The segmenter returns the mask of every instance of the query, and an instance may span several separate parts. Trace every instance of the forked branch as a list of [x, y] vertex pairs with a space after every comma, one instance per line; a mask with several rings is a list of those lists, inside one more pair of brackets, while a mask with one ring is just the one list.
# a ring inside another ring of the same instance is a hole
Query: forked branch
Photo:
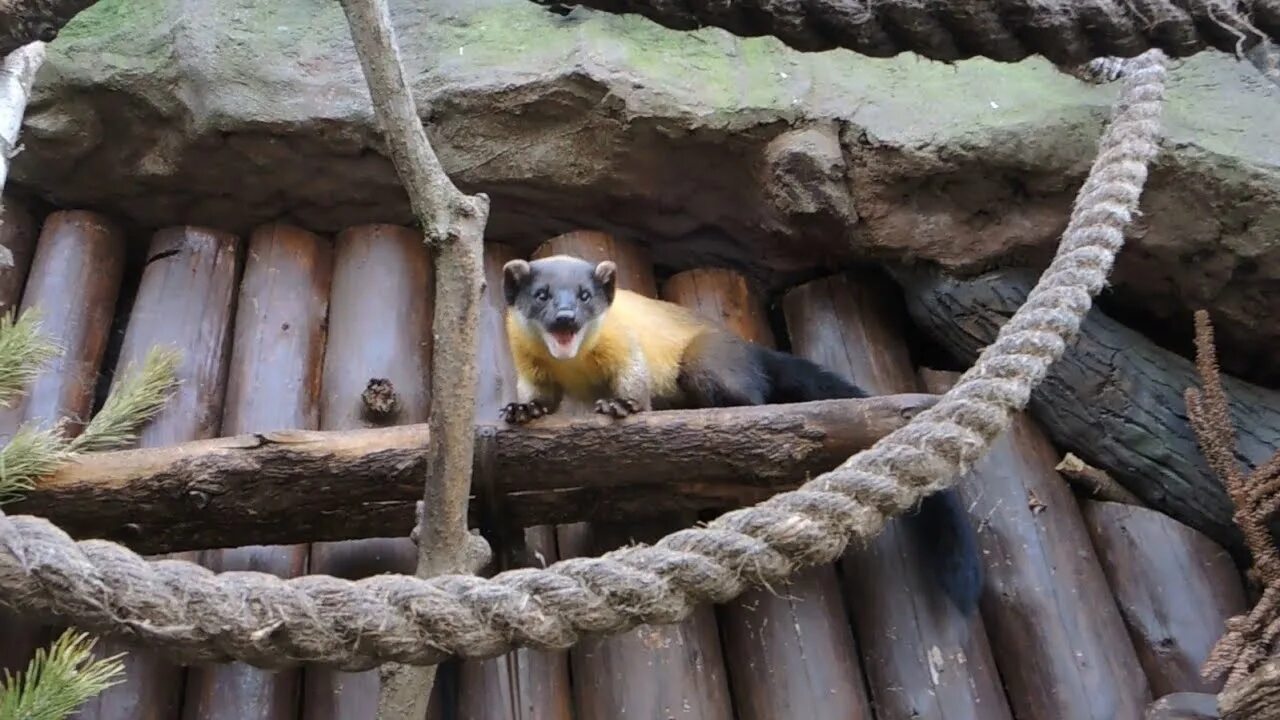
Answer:
[[[430, 434], [423, 504], [416, 536], [419, 552], [416, 576], [425, 578], [454, 573], [474, 573], [488, 547], [467, 531], [467, 515], [471, 478], [477, 373], [477, 330], [483, 282], [483, 236], [490, 202], [485, 194], [467, 197], [449, 180], [429, 142], [406, 79], [386, 0], [341, 0], [374, 108], [393, 162], [429, 245], [434, 249], [435, 296], [433, 321], [432, 388], [428, 422], [435, 431]], [[379, 717], [423, 719], [435, 668], [390, 665], [385, 668]]]

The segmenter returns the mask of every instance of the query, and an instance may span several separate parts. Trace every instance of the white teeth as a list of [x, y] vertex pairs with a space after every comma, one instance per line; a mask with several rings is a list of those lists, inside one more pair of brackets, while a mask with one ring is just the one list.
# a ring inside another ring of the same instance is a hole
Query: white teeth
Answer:
[[578, 332], [571, 336], [569, 340], [564, 341], [548, 332], [544, 332], [544, 340], [552, 356], [558, 359], [570, 359], [576, 355], [582, 338], [582, 333]]

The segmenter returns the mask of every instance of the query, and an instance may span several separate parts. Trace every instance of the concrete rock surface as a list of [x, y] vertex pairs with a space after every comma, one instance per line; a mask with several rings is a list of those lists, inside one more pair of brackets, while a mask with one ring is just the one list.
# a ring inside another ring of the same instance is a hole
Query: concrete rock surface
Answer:
[[[406, 68], [442, 163], [464, 190], [489, 192], [494, 202], [488, 237], [525, 248], [566, 229], [590, 226], [647, 242], [665, 269], [708, 263], [735, 265], [774, 289], [812, 272], [813, 260], [914, 259], [967, 273], [1001, 264], [1043, 265], [1062, 230], [1118, 86], [1089, 86], [1037, 60], [1012, 65], [973, 59], [950, 67], [908, 55], [881, 61], [843, 52], [796, 54], [770, 38], [741, 40], [717, 30], [677, 34], [641, 19], [576, 10], [563, 18], [524, 0], [391, 1]], [[239, 231], [279, 218], [323, 232], [362, 222], [412, 222], [407, 199], [385, 156], [340, 4], [329, 0], [103, 0], [74, 20], [53, 44], [37, 83], [12, 177], [18, 188], [57, 205], [97, 208], [133, 222], [139, 233], [169, 224], [205, 224]], [[1280, 94], [1249, 65], [1213, 53], [1178, 62], [1171, 74], [1163, 147], [1105, 304], [1111, 311], [1181, 350], [1187, 346], [1193, 308], [1212, 310], [1227, 370], [1266, 384], [1280, 383]]]

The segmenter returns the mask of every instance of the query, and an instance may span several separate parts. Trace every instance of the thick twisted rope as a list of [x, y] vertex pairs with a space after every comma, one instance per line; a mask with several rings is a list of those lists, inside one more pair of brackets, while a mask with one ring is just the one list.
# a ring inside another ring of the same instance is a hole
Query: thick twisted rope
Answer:
[[561, 11], [573, 4], [617, 14], [639, 14], [669, 29], [686, 30], [715, 26], [741, 37], [772, 36], [800, 51], [823, 51], [840, 48], [875, 57], [890, 57], [906, 51], [947, 62], [979, 56], [1012, 63], [1037, 54], [1062, 67], [1076, 66], [1106, 55], [1127, 58], [1155, 48], [1172, 57], [1186, 57], [1210, 48], [1233, 54], [1248, 50], [1265, 37], [1280, 41], [1280, 0], [956, 0], [776, 0], [745, 2], [714, 0], [533, 0]]
[[584, 633], [618, 633], [642, 623], [674, 623], [686, 618], [699, 603], [728, 601], [751, 587], [781, 583], [800, 567], [836, 560], [851, 540], [866, 541], [881, 531], [887, 519], [915, 505], [923, 496], [947, 486], [980, 459], [1064, 349], [1106, 279], [1138, 201], [1156, 145], [1164, 82], [1164, 58], [1156, 50], [1129, 61], [1125, 86], [1088, 179], [1080, 191], [1058, 253], [1026, 301], [968, 373], [929, 410], [832, 471], [758, 505], [725, 514], [706, 527], [675, 532], [651, 546], [627, 547], [599, 557], [563, 560], [544, 569], [517, 569], [490, 578], [446, 576], [425, 580], [386, 574], [352, 582], [321, 575], [286, 580], [251, 572], [214, 573], [190, 562], [149, 561], [112, 542], [73, 540], [47, 521], [30, 516], [0, 517], [0, 601], [20, 611], [50, 613], [91, 631], [124, 635], [188, 661], [240, 660], [263, 667], [285, 667], [308, 661], [361, 670], [389, 661], [431, 665], [451, 655], [489, 657], [517, 647], [568, 648]]

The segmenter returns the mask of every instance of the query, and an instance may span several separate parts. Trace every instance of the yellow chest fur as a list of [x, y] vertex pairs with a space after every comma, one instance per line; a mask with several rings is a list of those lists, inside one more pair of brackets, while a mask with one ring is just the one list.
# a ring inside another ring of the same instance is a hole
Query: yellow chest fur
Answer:
[[678, 394], [677, 380], [682, 353], [691, 340], [707, 328], [692, 312], [682, 307], [619, 289], [595, 337], [587, 341], [575, 358], [561, 361], [550, 356], [542, 339], [524, 328], [509, 310], [506, 323], [508, 336], [517, 373], [527, 380], [539, 385], [560, 387], [567, 396], [586, 402], [609, 396], [613, 380], [637, 361], [632, 348], [637, 348], [650, 376], [651, 394], [655, 403], [674, 399]]

